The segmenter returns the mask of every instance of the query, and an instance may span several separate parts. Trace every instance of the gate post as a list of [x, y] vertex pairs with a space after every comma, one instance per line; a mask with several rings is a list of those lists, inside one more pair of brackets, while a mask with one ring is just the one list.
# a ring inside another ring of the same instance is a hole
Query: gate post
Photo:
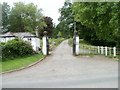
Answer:
[[44, 55], [48, 55], [49, 53], [49, 44], [47, 35], [47, 31], [44, 31], [43, 42], [42, 51]]
[[73, 43], [73, 55], [78, 55], [79, 53], [79, 36], [78, 36], [76, 31], [74, 32]]

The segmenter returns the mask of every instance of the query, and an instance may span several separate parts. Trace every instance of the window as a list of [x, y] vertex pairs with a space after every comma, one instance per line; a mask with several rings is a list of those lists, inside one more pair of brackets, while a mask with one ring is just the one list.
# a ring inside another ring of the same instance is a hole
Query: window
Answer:
[[31, 42], [31, 38], [28, 38], [28, 41]]

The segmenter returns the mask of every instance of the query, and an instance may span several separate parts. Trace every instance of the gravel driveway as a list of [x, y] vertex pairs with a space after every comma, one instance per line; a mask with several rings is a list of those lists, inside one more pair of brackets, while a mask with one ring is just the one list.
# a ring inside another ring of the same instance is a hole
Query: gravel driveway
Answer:
[[51, 55], [46, 58], [46, 59], [34, 66], [20, 71], [6, 74], [3, 74], [2, 82], [3, 84], [3, 88], [118, 88], [118, 61], [113, 59], [109, 59], [102, 56], [92, 56], [94, 57], [86, 56], [73, 56], [71, 52], [72, 48], [69, 46], [68, 45], [68, 40], [65, 40], [53, 51]]

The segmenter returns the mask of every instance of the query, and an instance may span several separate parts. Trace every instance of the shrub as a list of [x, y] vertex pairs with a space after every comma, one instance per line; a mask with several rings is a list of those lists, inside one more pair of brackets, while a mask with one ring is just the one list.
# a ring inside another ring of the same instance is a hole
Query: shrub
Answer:
[[59, 31], [57, 35], [60, 39], [62, 36], [61, 31], [60, 33]]
[[19, 39], [17, 38], [9, 41], [4, 45], [2, 45], [2, 55], [3, 61], [7, 59], [7, 58], [11, 58], [14, 57], [12, 58], [22, 56], [31, 55], [35, 54], [34, 50], [33, 50], [31, 45], [29, 45], [31, 44], [27, 42]]
[[0, 42], [0, 46], [4, 46], [6, 44], [4, 42]]

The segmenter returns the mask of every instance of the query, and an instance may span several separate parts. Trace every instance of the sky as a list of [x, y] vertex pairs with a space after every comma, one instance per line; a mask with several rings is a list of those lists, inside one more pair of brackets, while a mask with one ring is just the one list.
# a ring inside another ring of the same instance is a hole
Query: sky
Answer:
[[1, 3], [6, 2], [11, 6], [13, 6], [13, 3], [16, 2], [25, 2], [27, 5], [27, 3], [31, 3], [31, 2], [38, 6], [38, 8], [42, 8], [43, 12], [42, 13], [46, 16], [48, 16], [52, 18], [53, 19], [53, 23], [55, 23], [57, 25], [59, 23], [58, 19], [60, 15], [60, 12], [59, 14], [58, 9], [62, 7], [64, 4], [65, 0], [0, 0]]

